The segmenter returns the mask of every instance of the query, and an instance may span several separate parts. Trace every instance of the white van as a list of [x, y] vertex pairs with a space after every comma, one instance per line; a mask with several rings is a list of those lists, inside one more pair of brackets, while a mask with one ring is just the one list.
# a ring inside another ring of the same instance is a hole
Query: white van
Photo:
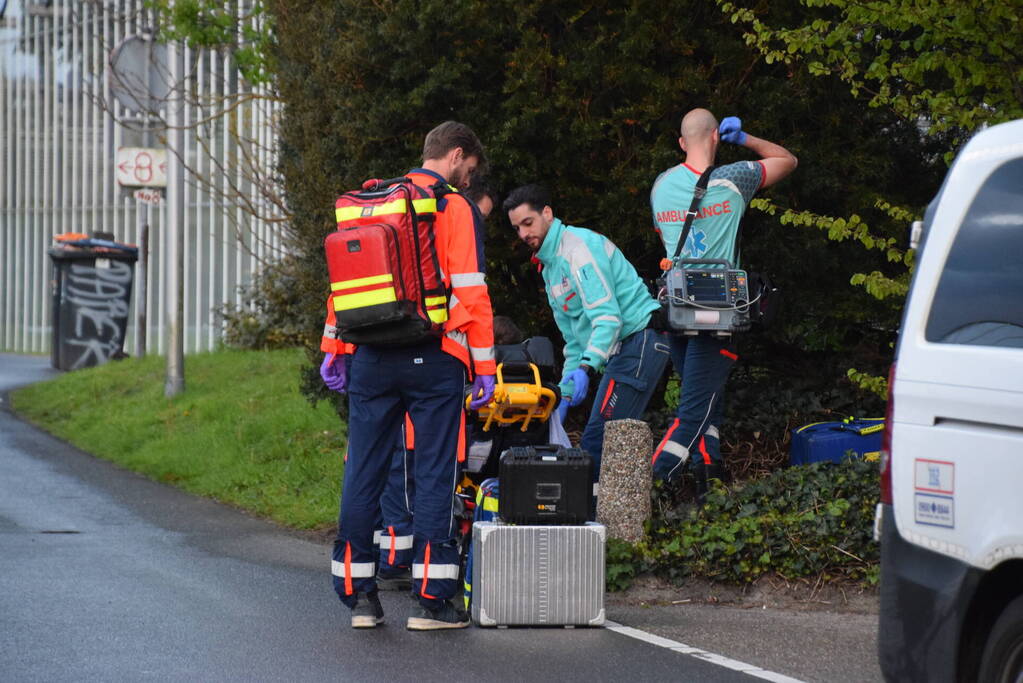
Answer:
[[979, 132], [960, 152], [917, 232], [921, 242], [889, 385], [888, 415], [881, 466], [881, 496], [874, 533], [881, 541], [881, 606], [879, 630], [880, 665], [889, 681], [1023, 681], [1023, 119]]

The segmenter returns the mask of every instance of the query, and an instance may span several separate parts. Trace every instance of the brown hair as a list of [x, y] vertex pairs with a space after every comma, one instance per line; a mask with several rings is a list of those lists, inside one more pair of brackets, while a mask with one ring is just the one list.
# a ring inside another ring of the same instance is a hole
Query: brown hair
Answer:
[[505, 345], [521, 343], [524, 338], [524, 334], [509, 316], [497, 315], [493, 318], [494, 341], [495, 345]]
[[472, 129], [465, 125], [454, 121], [446, 121], [429, 132], [425, 138], [423, 150], [423, 161], [442, 158], [449, 152], [456, 148], [461, 148], [466, 158], [475, 156], [478, 161], [478, 168], [483, 168], [486, 164], [486, 159], [481, 142]]
[[493, 203], [495, 208], [499, 205], [498, 197], [496, 192], [492, 186], [489, 177], [484, 175], [475, 174], [469, 188], [462, 192], [469, 200], [478, 205], [484, 196], [489, 197]]

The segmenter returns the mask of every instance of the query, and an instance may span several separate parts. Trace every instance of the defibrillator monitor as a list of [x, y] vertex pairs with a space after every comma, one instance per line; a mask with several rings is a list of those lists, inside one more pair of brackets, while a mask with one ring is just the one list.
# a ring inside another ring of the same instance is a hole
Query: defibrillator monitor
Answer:
[[724, 260], [684, 259], [677, 261], [665, 277], [665, 285], [661, 295], [662, 300], [667, 306], [669, 328], [676, 333], [692, 335], [707, 331], [720, 337], [747, 330], [750, 324], [749, 310], [750, 300], [747, 274], [744, 270], [731, 268], [731, 264]]
[[674, 294], [688, 301], [698, 302], [713, 306], [718, 305], [729, 305], [729, 300], [727, 275], [741, 271], [723, 271], [694, 268], [683, 270], [682, 287], [677, 288]]

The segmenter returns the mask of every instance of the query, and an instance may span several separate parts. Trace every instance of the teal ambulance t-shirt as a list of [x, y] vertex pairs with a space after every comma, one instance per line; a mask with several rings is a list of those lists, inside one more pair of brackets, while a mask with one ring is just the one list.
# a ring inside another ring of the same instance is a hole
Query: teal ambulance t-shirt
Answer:
[[[706, 195], [701, 202], [681, 257], [687, 258], [732, 260], [735, 254], [735, 241], [740, 221], [750, 201], [763, 182], [764, 168], [759, 161], [742, 161], [718, 167], [711, 174]], [[656, 180], [650, 195], [655, 227], [659, 233], [669, 258], [673, 256], [685, 222], [685, 214], [691, 204], [694, 190], [700, 174], [685, 164], [680, 164], [662, 173]]]

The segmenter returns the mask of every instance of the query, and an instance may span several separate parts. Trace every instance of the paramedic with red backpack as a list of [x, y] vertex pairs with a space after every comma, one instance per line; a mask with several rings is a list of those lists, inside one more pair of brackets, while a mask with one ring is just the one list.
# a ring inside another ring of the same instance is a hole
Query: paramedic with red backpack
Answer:
[[[409, 590], [411, 586], [411, 572], [413, 544], [413, 515], [415, 495], [414, 468], [414, 428], [407, 415], [392, 458], [388, 479], [381, 497], [381, 525], [374, 535], [379, 535], [379, 565], [377, 571], [377, 585], [380, 590]], [[475, 175], [469, 188], [462, 193], [472, 201], [484, 220], [488, 218], [494, 206], [496, 196], [485, 177]], [[522, 334], [510, 319], [504, 316], [495, 316], [493, 325], [494, 329], [495, 345], [522, 342]], [[518, 338], [511, 342], [501, 340], [501, 328], [507, 330], [509, 326], [518, 334]]]
[[[373, 544], [374, 528], [397, 434], [407, 412], [416, 431], [413, 589], [421, 608], [406, 622], [409, 630], [430, 630], [467, 627], [468, 616], [450, 602], [457, 590], [459, 563], [453, 508], [458, 459], [465, 444], [464, 391], [467, 372], [472, 378], [473, 408], [489, 403], [493, 394], [495, 371], [491, 304], [484, 277], [482, 224], [468, 200], [456, 190], [468, 186], [474, 169], [485, 162], [482, 146], [474, 132], [463, 124], [448, 121], [431, 131], [425, 139], [422, 167], [405, 174], [418, 188], [430, 188], [437, 198], [433, 224], [437, 262], [448, 295], [441, 338], [409, 346], [352, 345], [338, 338], [334, 313], [345, 308], [328, 300], [328, 314], [321, 349], [327, 353], [320, 370], [326, 385], [333, 390], [349, 393], [349, 439], [338, 529], [331, 566], [335, 589], [343, 603], [352, 609], [352, 627], [371, 628], [384, 620], [375, 580], [377, 556]], [[332, 299], [341, 296], [332, 283]], [[349, 367], [344, 361], [347, 354], [352, 355]]]

